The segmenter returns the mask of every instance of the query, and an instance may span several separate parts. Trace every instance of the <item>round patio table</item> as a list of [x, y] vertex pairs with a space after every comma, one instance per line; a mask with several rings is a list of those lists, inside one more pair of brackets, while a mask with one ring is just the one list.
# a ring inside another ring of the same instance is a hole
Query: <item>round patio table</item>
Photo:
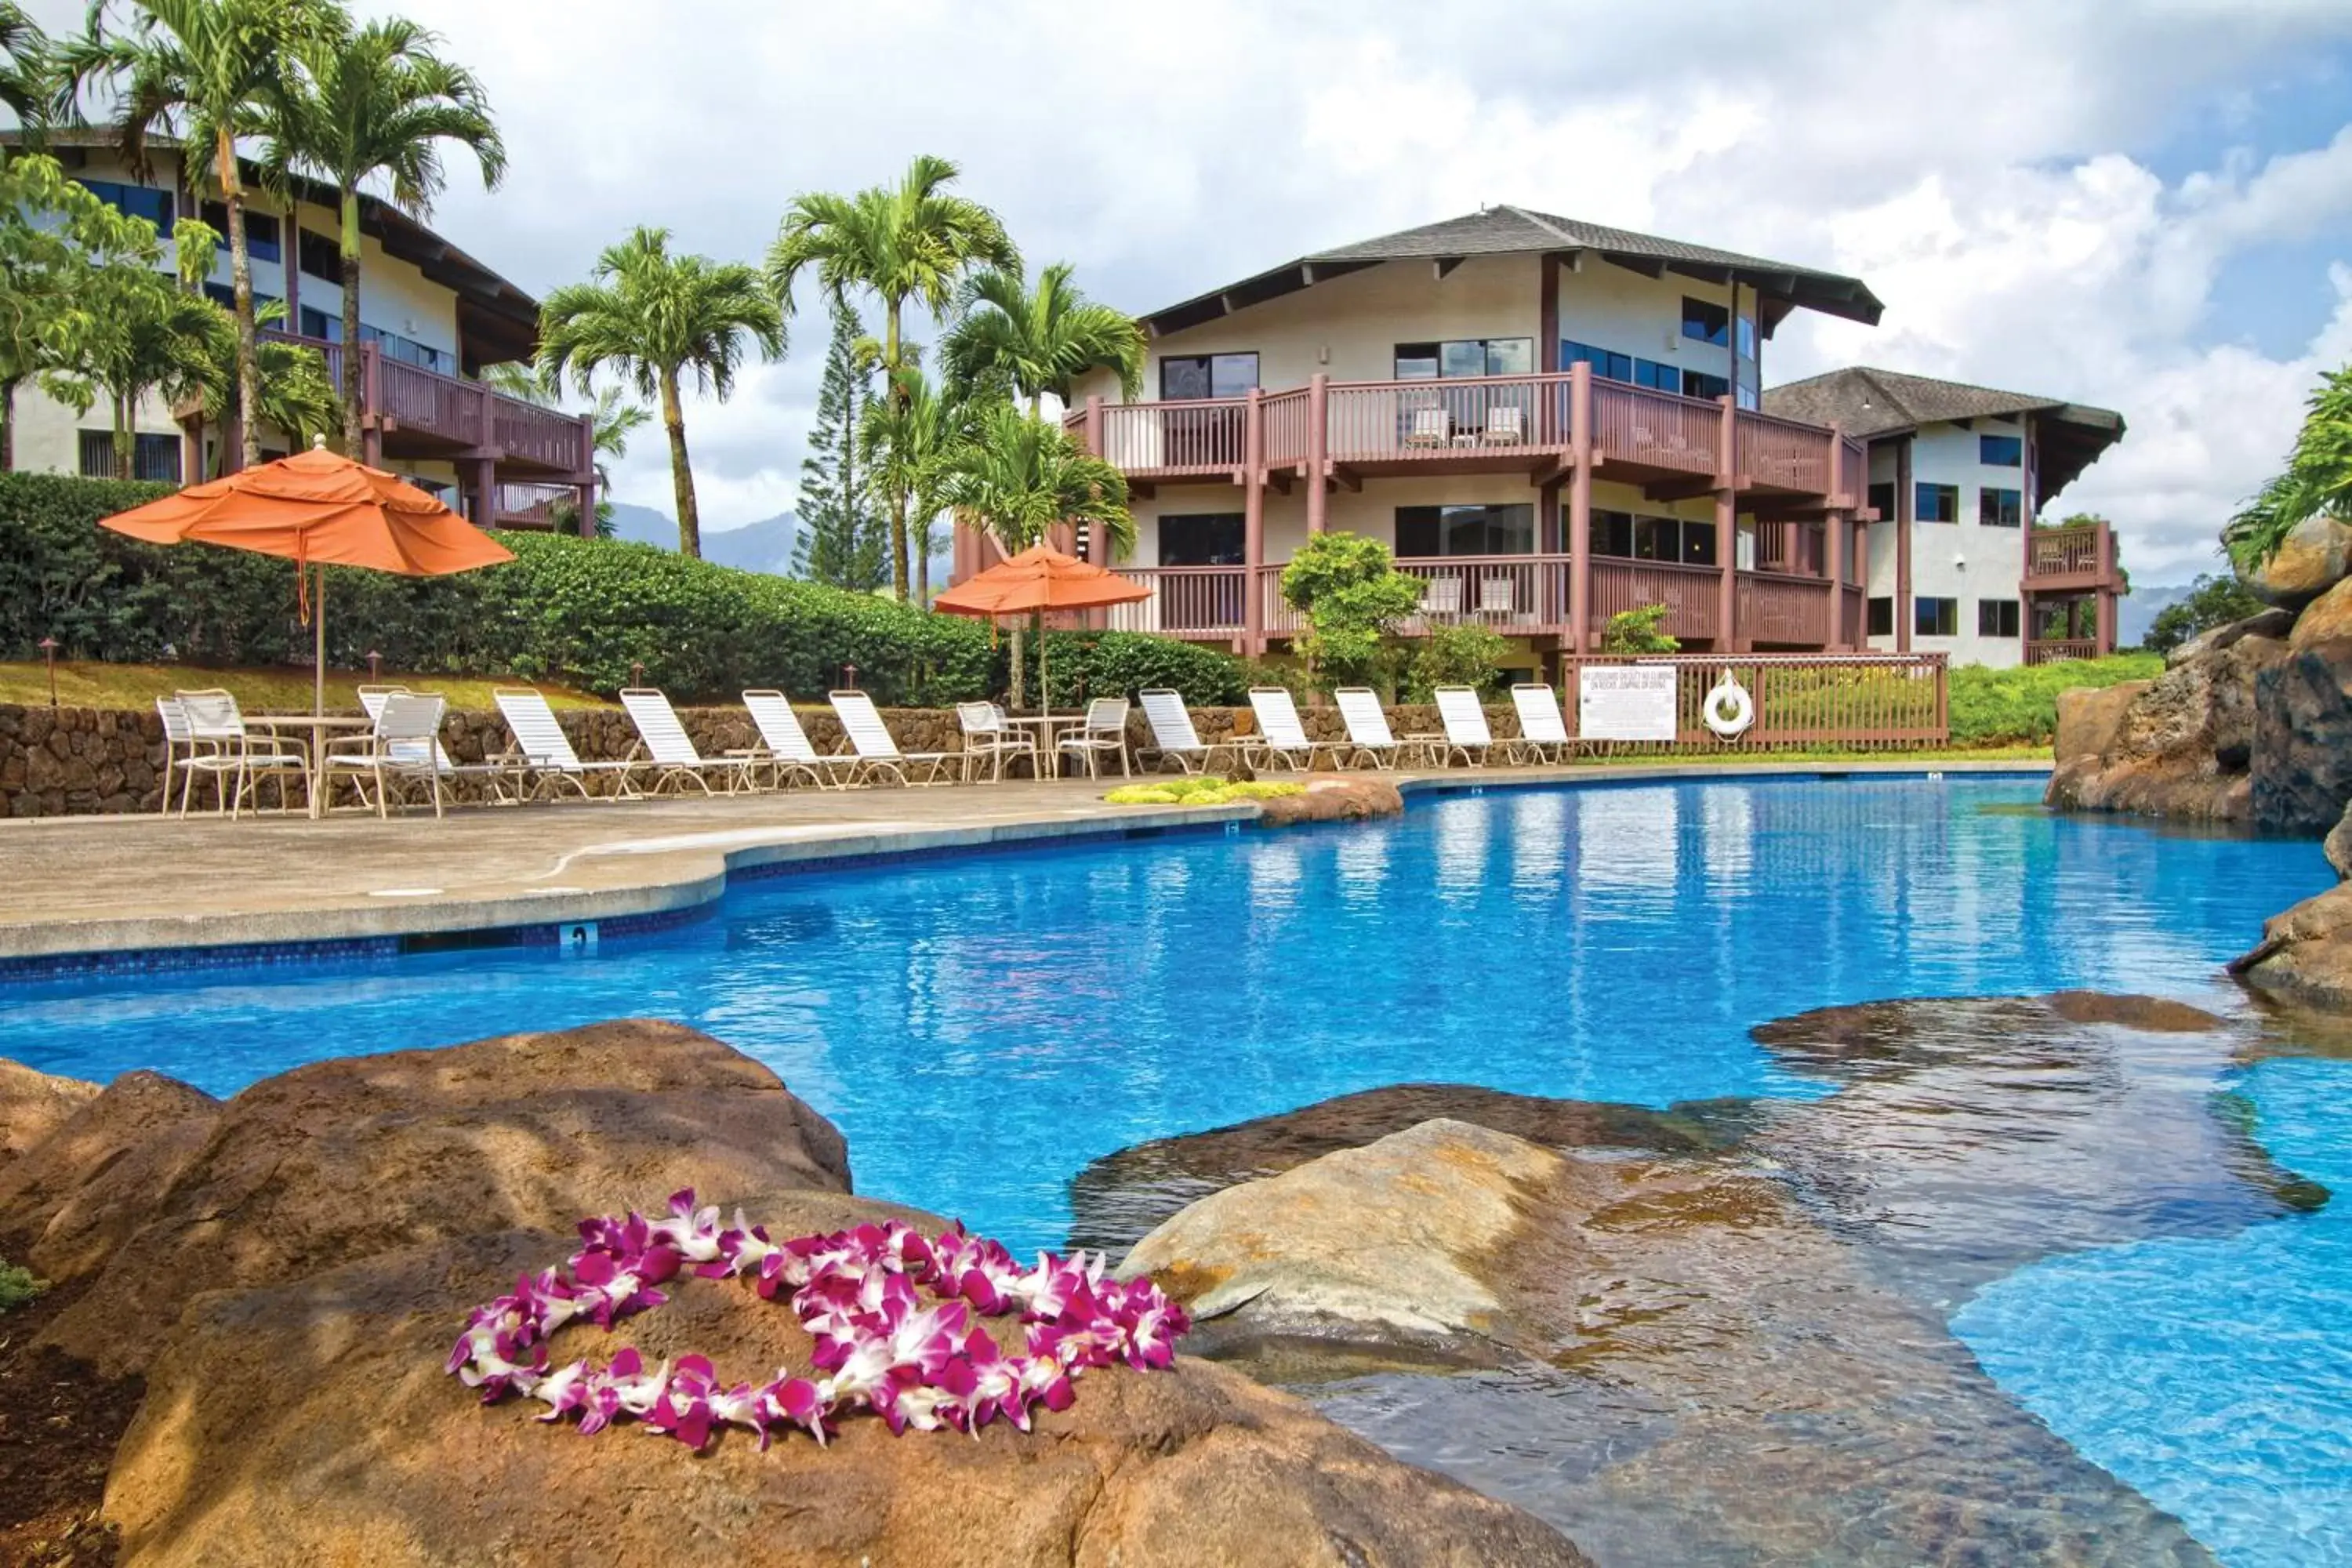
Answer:
[[1066, 731], [1083, 727], [1085, 721], [1084, 713], [1048, 714], [1008, 715], [1006, 721], [1012, 725], [1033, 729], [1036, 731], [1035, 776], [1042, 778], [1048, 776], [1044, 770], [1049, 762], [1053, 771], [1051, 776], [1058, 777], [1060, 769], [1059, 754], [1056, 749], [1056, 728]]
[[365, 731], [373, 728], [373, 721], [364, 716], [309, 714], [258, 714], [246, 716], [249, 725], [271, 731], [307, 729], [310, 731], [306, 784], [309, 816], [317, 820], [324, 816], [323, 763], [327, 742], [336, 731]]

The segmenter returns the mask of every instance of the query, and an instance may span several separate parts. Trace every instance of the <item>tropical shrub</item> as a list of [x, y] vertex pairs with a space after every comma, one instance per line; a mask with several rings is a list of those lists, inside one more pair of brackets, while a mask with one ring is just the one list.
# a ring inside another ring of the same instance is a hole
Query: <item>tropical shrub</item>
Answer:
[[[928, 705], [984, 696], [1003, 688], [1006, 650], [983, 623], [929, 613], [883, 597], [719, 566], [646, 544], [528, 533], [499, 535], [519, 558], [513, 563], [450, 578], [414, 579], [346, 569], [329, 574], [329, 663], [360, 668], [372, 649], [390, 667], [421, 673], [497, 674], [561, 680], [609, 694], [642, 676], [682, 700], [731, 700], [745, 687], [775, 686], [804, 697], [838, 685], [847, 664], [881, 702]], [[0, 474], [0, 659], [34, 659], [42, 637], [56, 637], [65, 658], [228, 665], [281, 665], [307, 656], [310, 637], [296, 619], [293, 566], [285, 561], [205, 546], [158, 549], [97, 528], [97, 520], [168, 493], [168, 487], [30, 474]], [[1055, 634], [1055, 660], [1095, 695], [1167, 683], [1202, 704], [1238, 701], [1244, 683], [1238, 662], [1213, 650], [1136, 634]]]
[[47, 1288], [47, 1282], [35, 1277], [25, 1268], [0, 1260], [0, 1315], [15, 1310], [29, 1303]]
[[1229, 804], [1244, 800], [1262, 800], [1302, 794], [1305, 786], [1295, 783], [1265, 781], [1227, 781], [1214, 774], [1156, 780], [1113, 788], [1104, 797], [1108, 804], [1129, 805], [1179, 804], [1199, 805]]
[[2294, 527], [2322, 514], [2352, 521], [2352, 364], [2326, 374], [2308, 400], [2307, 415], [2284, 468], [2224, 527], [2222, 539], [2231, 562], [2242, 571], [2266, 563]]
[[1123, 695], [1133, 700], [1141, 690], [1163, 687], [1179, 691], [1190, 704], [1217, 706], [1238, 704], [1245, 700], [1249, 668], [1243, 661], [1215, 648], [1149, 635], [1116, 632], [1048, 633], [1047, 665], [1054, 707], [1073, 708], [1093, 698]]
[[1414, 648], [1407, 670], [1407, 700], [1420, 703], [1432, 700], [1435, 689], [1442, 687], [1470, 687], [1483, 698], [1493, 694], [1500, 680], [1500, 662], [1509, 650], [1508, 641], [1485, 626], [1469, 624], [1431, 627]]
[[2141, 653], [2005, 668], [1963, 666], [1949, 670], [1948, 694], [1951, 744], [1962, 747], [2049, 743], [2055, 736], [2057, 693], [2072, 688], [2101, 688], [2129, 680], [2152, 679], [2162, 673], [2163, 662], [2159, 655]]
[[1422, 590], [1420, 580], [1395, 571], [1391, 549], [1379, 539], [1337, 531], [1312, 536], [1295, 552], [1281, 579], [1286, 601], [1307, 616], [1310, 626], [1296, 642], [1319, 685], [1328, 687], [1384, 679], [1391, 671], [1392, 659], [1384, 641], [1388, 634], [1419, 606]]
[[1602, 652], [1614, 655], [1671, 654], [1680, 651], [1679, 640], [1663, 632], [1662, 625], [1670, 609], [1666, 605], [1660, 604], [1637, 606], [1612, 616], [1603, 629]]

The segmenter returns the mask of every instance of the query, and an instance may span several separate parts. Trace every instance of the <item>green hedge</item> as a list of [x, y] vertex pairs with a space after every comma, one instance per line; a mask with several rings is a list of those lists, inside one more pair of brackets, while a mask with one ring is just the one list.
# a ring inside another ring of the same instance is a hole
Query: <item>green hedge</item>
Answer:
[[[499, 535], [519, 558], [511, 564], [444, 579], [410, 579], [359, 570], [329, 574], [329, 663], [360, 668], [373, 649], [394, 669], [555, 679], [607, 694], [630, 682], [633, 664], [679, 700], [730, 699], [746, 686], [776, 686], [803, 699], [835, 686], [846, 663], [882, 702], [929, 706], [1003, 690], [1009, 644], [979, 622], [921, 612], [887, 599], [692, 561], [651, 545], [526, 533]], [[264, 666], [307, 661], [310, 634], [298, 624], [291, 563], [226, 549], [149, 547], [96, 527], [99, 519], [170, 492], [167, 487], [29, 474], [0, 474], [0, 659], [33, 659], [43, 637], [56, 637], [66, 658], [142, 663], [174, 657], [197, 665]], [[1241, 663], [1217, 651], [1139, 634], [1055, 634], [1052, 662], [1056, 702], [1167, 683], [1200, 704], [1239, 700], [1245, 682]]]
[[1972, 666], [1954, 668], [1948, 675], [1948, 710], [1953, 745], [2048, 744], [2054, 739], [2057, 693], [2072, 688], [2102, 688], [2127, 680], [2152, 679], [2163, 672], [2163, 659], [2158, 654], [2118, 654], [2096, 660], [2066, 660], [2037, 666], [1998, 668]]

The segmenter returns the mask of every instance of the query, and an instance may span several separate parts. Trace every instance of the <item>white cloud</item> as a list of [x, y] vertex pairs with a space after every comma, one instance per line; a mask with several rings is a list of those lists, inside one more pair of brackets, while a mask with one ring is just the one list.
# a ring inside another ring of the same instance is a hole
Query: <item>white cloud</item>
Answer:
[[[1439, 7], [1407, 0], [1097, 5], [1074, 0], [871, 0], [845, 7], [719, 0], [651, 6], [627, 0], [397, 0], [488, 79], [510, 145], [508, 187], [485, 196], [459, 163], [436, 222], [465, 247], [535, 290], [573, 278], [634, 223], [665, 223], [695, 249], [757, 260], [792, 195], [887, 180], [918, 150], [951, 155], [1033, 257], [1072, 258], [1097, 296], [1141, 310], [1314, 249], [1503, 200], [1859, 273], [1889, 306], [1875, 331], [1798, 317], [1769, 345], [1768, 380], [1858, 361], [2074, 398], [2124, 411], [2131, 434], [2061, 501], [2114, 514], [2140, 581], [2168, 581], [2204, 565], [2214, 526], [2276, 463], [2317, 370], [2352, 352], [2352, 288], [2337, 274], [2335, 311], [2299, 353], [2265, 355], [2221, 310], [2216, 287], [2239, 258], [2352, 232], [2352, 112], [2263, 118], [2284, 94], [2325, 101], [2324, 64], [2352, 58], [2352, 16], [2338, 0], [1900, 0], [1864, 11], [1832, 1]], [[823, 320], [802, 314], [790, 362], [747, 374], [731, 405], [694, 405], [688, 426], [709, 521], [745, 523], [790, 505], [822, 356]], [[667, 507], [667, 452], [649, 428], [621, 471], [622, 496]], [[2305, 125], [2298, 145], [2241, 145], [2268, 123]], [[76, 26], [79, 0], [35, 0], [42, 21]]]

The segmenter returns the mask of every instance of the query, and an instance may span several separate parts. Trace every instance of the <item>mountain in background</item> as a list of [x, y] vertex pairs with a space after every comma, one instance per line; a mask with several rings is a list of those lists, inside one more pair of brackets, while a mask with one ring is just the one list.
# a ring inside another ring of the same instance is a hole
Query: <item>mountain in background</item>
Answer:
[[2120, 601], [2117, 616], [2117, 647], [2135, 647], [2143, 642], [2157, 615], [2168, 606], [2185, 598], [2191, 590], [2189, 584], [2141, 584], [2134, 583], [2131, 593]]
[[[795, 515], [790, 511], [737, 529], [704, 531], [702, 541], [704, 559], [718, 564], [781, 575], [790, 574], [794, 544], [799, 531]], [[632, 503], [615, 502], [614, 509], [616, 537], [675, 550], [677, 541], [676, 519], [656, 509]]]

